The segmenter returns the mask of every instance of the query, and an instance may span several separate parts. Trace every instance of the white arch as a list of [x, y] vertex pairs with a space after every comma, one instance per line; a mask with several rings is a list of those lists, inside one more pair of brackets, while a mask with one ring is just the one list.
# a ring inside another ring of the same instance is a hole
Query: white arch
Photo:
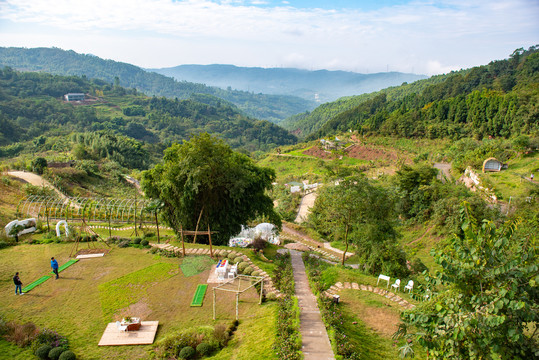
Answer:
[[57, 237], [60, 237], [61, 235], [60, 226], [63, 225], [64, 225], [65, 235], [68, 236], [69, 236], [69, 230], [67, 222], [64, 220], [60, 220], [56, 225], [56, 233]]

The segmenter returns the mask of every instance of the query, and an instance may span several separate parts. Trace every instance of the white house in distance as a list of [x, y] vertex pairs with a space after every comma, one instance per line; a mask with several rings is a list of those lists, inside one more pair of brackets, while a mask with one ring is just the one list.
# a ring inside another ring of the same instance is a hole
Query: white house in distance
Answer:
[[85, 94], [83, 93], [67, 93], [69, 94], [65, 94], [64, 97], [65, 101], [84, 101], [85, 99]]

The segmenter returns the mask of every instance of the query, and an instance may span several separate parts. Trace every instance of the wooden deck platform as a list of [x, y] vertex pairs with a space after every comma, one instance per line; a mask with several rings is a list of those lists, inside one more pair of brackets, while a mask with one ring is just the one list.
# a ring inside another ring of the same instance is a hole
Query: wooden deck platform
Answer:
[[98, 345], [101, 346], [135, 345], [142, 345], [153, 344], [159, 321], [142, 321], [140, 329], [136, 331], [129, 331], [123, 332], [118, 330], [116, 323], [109, 323]]

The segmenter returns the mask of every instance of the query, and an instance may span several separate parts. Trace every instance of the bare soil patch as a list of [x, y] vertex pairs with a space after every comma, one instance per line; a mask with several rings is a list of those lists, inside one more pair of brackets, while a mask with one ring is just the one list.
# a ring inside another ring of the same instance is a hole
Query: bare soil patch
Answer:
[[375, 331], [379, 333], [385, 337], [390, 338], [397, 331], [400, 320], [399, 316], [391, 312], [386, 309], [382, 308], [365, 307], [358, 314], [362, 321], [364, 321], [366, 325]]
[[374, 147], [366, 145], [351, 145], [346, 151], [348, 156], [354, 158], [367, 161], [374, 160], [380, 160], [397, 161], [401, 156], [394, 150], [388, 150]]
[[314, 146], [302, 152], [304, 154], [323, 159], [334, 159], [338, 158], [338, 156], [332, 152], [328, 151], [322, 149], [317, 146]]

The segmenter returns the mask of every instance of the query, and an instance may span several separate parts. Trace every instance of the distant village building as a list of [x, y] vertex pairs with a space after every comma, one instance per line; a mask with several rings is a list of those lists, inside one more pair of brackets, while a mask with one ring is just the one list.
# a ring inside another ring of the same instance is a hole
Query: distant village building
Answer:
[[495, 158], [489, 158], [484, 161], [482, 169], [483, 173], [488, 172], [498, 172], [502, 169], [504, 169], [508, 167]]
[[67, 93], [69, 94], [65, 94], [64, 97], [65, 101], [84, 101], [85, 99], [85, 94], [83, 93]]

